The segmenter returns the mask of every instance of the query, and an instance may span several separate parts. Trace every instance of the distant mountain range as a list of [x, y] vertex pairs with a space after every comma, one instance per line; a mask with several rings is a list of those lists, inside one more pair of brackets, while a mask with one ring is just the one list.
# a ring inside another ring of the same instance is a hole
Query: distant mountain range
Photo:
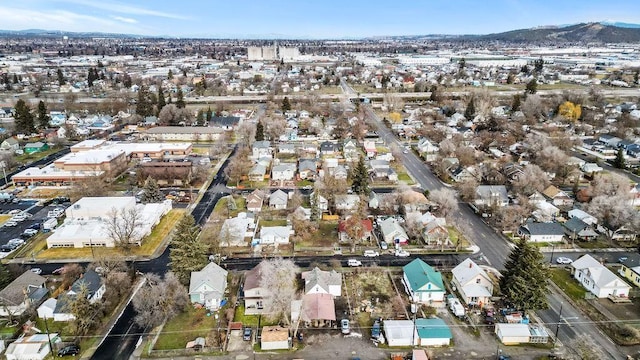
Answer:
[[533, 43], [560, 43], [577, 42], [586, 43], [590, 42], [603, 43], [633, 43], [640, 42], [640, 25], [636, 24], [622, 23], [599, 22], [597, 23], [585, 23], [563, 26], [550, 26], [516, 30], [492, 34], [463, 36], [462, 38], [466, 40], [505, 41], [510, 42]]
[[[532, 28], [515, 30], [499, 33], [480, 35], [456, 35], [438, 34], [416, 35], [384, 36], [368, 37], [363, 40], [409, 40], [416, 41], [453, 40], [476, 41], [501, 41], [523, 43], [631, 43], [640, 42], [640, 24], [609, 21], [585, 23], [567, 25], [543, 26]], [[30, 29], [26, 30], [0, 30], [0, 37], [50, 37], [89, 38], [93, 37], [110, 38], [177, 38], [170, 36], [149, 36], [130, 34], [91, 32], [73, 32], [54, 30]], [[249, 39], [275, 39], [279, 38], [277, 34], [271, 34], [267, 36], [240, 36], [236, 38]], [[207, 36], [195, 36], [192, 38], [215, 38]], [[282, 37], [292, 39], [289, 35]], [[356, 40], [354, 37], [349, 40]]]

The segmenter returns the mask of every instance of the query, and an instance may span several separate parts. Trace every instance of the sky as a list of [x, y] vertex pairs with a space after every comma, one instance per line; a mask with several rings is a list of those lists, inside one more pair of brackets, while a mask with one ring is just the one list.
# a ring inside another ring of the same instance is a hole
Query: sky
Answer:
[[393, 35], [459, 34], [485, 34], [539, 26], [573, 24], [583, 22], [614, 21], [640, 24], [640, 1], [634, 0], [398, 0], [159, 0], [0, 0], [0, 30], [40, 29], [79, 32], [103, 32], [158, 36], [236, 38], [352, 38]]

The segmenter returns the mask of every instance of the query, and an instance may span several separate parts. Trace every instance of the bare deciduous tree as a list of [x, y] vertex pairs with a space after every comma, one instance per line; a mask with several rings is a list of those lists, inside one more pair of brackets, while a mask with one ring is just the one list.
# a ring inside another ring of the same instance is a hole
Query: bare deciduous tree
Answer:
[[287, 126], [286, 120], [282, 118], [268, 118], [263, 121], [265, 128], [264, 133], [268, 136], [270, 140], [278, 140], [284, 133]]
[[143, 236], [139, 228], [142, 222], [142, 217], [135, 207], [127, 209], [123, 208], [119, 210], [113, 208], [108, 214], [105, 220], [105, 229], [108, 238], [114, 242], [115, 246], [119, 247], [126, 251], [130, 250], [131, 247], [135, 245], [140, 246]]
[[439, 212], [442, 217], [447, 217], [458, 210], [458, 199], [455, 191], [447, 188], [443, 188], [432, 191], [429, 195], [429, 199], [438, 204], [439, 206]]
[[513, 183], [514, 190], [518, 193], [524, 195], [530, 195], [537, 191], [542, 191], [549, 185], [549, 181], [546, 173], [538, 166], [534, 164], [528, 164], [523, 171]]
[[590, 187], [590, 193], [594, 198], [599, 196], [620, 197], [628, 198], [632, 195], [630, 194], [631, 184], [628, 178], [622, 175], [615, 173], [610, 173], [608, 174], [600, 174], [595, 176]]
[[155, 275], [147, 275], [147, 283], [141, 288], [133, 299], [133, 306], [137, 313], [135, 317], [135, 322], [145, 329], [149, 329], [159, 325], [171, 317], [177, 314], [185, 309], [189, 302], [187, 291], [174, 274], [168, 271], [163, 279]]
[[270, 293], [268, 297], [265, 298], [264, 307], [265, 312], [272, 320], [283, 321], [287, 324], [290, 324], [291, 301], [296, 299], [297, 291], [297, 275], [300, 270], [291, 259], [274, 258], [262, 261], [261, 266], [262, 275], [260, 281], [260, 288], [269, 289]]
[[246, 146], [251, 146], [255, 140], [256, 130], [256, 124], [251, 122], [245, 121], [236, 128], [236, 138], [237, 142]]
[[529, 122], [535, 122], [540, 118], [544, 116], [545, 110], [541, 99], [539, 95], [529, 94], [521, 105], [521, 109], [523, 113]]

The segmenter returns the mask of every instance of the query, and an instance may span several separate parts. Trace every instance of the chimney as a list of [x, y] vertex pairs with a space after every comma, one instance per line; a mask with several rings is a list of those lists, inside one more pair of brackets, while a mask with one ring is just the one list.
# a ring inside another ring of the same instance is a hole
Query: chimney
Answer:
[[469, 264], [469, 268], [472, 268], [473, 266], [473, 264], [470, 260]]

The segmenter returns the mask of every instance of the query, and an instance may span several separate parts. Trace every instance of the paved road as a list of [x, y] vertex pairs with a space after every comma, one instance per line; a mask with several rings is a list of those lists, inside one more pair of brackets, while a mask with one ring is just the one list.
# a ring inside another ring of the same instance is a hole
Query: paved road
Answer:
[[[610, 172], [614, 172], [627, 177], [632, 181], [637, 182], [635, 183], [640, 183], [640, 177], [626, 170], [620, 169], [610, 165], [610, 163], [606, 161], [600, 161], [598, 165], [605, 170]], [[589, 162], [591, 161], [592, 157], [583, 155], [581, 152], [574, 151], [570, 151], [570, 155], [581, 159], [582, 160]]]

